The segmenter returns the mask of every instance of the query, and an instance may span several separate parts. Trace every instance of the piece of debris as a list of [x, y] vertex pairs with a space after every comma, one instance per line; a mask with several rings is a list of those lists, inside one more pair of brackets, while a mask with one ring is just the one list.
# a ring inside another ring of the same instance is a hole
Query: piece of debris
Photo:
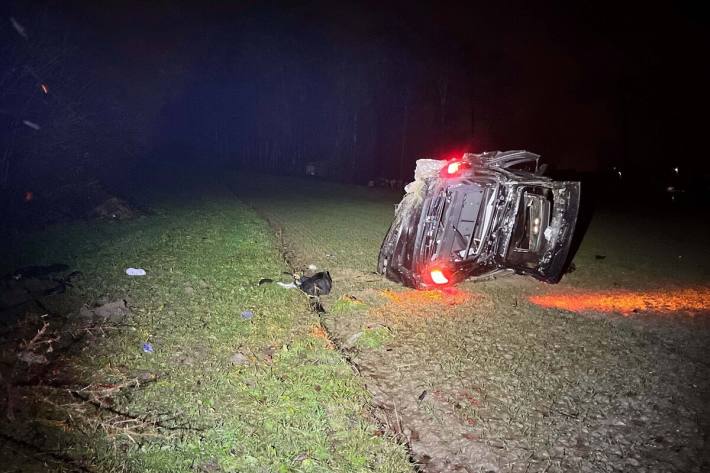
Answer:
[[[298, 288], [309, 296], [311, 310], [320, 313], [325, 313], [325, 310], [319, 299], [319, 296], [329, 294], [332, 288], [332, 279], [328, 271], [317, 273], [311, 276], [300, 276], [299, 274], [283, 273], [291, 275], [294, 279], [294, 282], [286, 283], [277, 281], [276, 284], [285, 289], [293, 289]], [[259, 285], [272, 282], [270, 278], [264, 278], [259, 281]]]
[[298, 287], [304, 292], [309, 295], [314, 296], [326, 295], [329, 294], [332, 288], [332, 279], [328, 271], [315, 273], [313, 276], [301, 278]]
[[35, 130], [39, 130], [41, 129], [40, 125], [37, 124], [28, 120], [23, 120], [23, 124]]
[[423, 401], [428, 393], [427, 390], [425, 390], [418, 396], [418, 400], [420, 401]]
[[126, 300], [121, 299], [116, 301], [110, 302], [97, 307], [93, 311], [97, 317], [114, 322], [122, 320], [129, 314], [129, 311]]
[[273, 279], [269, 278], [263, 278], [258, 281], [258, 286], [260, 286], [263, 284], [272, 283], [274, 282]]
[[13, 27], [19, 35], [23, 37], [24, 39], [28, 39], [28, 37], [25, 29], [14, 17], [10, 17], [10, 21]]
[[250, 310], [244, 310], [246, 311], [242, 311], [240, 315], [243, 320], [251, 320], [254, 316], [254, 312]]
[[277, 282], [277, 286], [278, 285], [283, 288], [287, 289], [291, 289], [299, 287], [293, 282], [289, 283]]
[[144, 276], [146, 275], [146, 271], [144, 269], [140, 268], [134, 268], [130, 267], [126, 269], [126, 274], [130, 276]]
[[314, 271], [318, 269], [316, 265], [314, 264], [309, 264], [308, 267], [309, 270]]
[[142, 348], [145, 353], [154, 353], [154, 349], [152, 344], [149, 342], [145, 342], [142, 344]]
[[91, 213], [91, 216], [111, 220], [123, 220], [130, 219], [136, 216], [136, 211], [131, 208], [129, 204], [125, 201], [116, 197], [108, 197], [101, 203], [95, 207]]
[[602, 260], [606, 258], [606, 255], [604, 255], [596, 254], [595, 257], [596, 260]]

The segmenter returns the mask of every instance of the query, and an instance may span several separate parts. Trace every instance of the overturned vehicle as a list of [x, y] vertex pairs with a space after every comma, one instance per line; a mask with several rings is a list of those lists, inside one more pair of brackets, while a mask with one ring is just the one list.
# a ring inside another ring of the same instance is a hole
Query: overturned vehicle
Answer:
[[525, 151], [467, 153], [461, 158], [448, 161], [423, 159], [417, 161], [414, 181], [405, 187], [406, 194], [396, 208], [395, 217], [380, 249], [378, 271], [389, 279], [417, 289], [426, 289], [454, 284], [469, 278], [486, 277], [498, 271], [507, 270], [529, 275], [546, 282], [555, 283], [561, 278], [570, 248], [579, 206], [580, 183], [555, 181], [542, 176], [538, 155]]

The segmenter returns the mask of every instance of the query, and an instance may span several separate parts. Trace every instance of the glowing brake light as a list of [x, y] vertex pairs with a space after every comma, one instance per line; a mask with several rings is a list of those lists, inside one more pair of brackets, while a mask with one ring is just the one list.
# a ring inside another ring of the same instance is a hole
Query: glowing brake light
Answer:
[[448, 279], [440, 269], [434, 269], [430, 271], [431, 278], [434, 283], [441, 285], [446, 284], [450, 281]]
[[452, 160], [441, 169], [440, 174], [443, 177], [447, 178], [451, 178], [459, 176], [463, 171], [471, 167], [470, 163], [466, 161], [456, 160]]
[[461, 163], [460, 161], [456, 161], [449, 164], [448, 164], [447, 168], [447, 172], [450, 176], [451, 175], [458, 173], [461, 167]]

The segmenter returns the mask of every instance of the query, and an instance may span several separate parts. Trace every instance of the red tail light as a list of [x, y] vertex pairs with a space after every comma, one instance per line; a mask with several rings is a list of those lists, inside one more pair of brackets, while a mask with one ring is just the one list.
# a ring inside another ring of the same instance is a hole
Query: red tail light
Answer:
[[470, 163], [466, 161], [453, 160], [443, 167], [440, 174], [442, 177], [449, 178], [457, 177], [459, 175], [465, 170], [470, 168]]
[[450, 281], [449, 280], [441, 269], [434, 269], [430, 271], [430, 275], [432, 280], [435, 284], [440, 285], [446, 284]]
[[460, 161], [456, 161], [449, 164], [448, 164], [447, 168], [447, 172], [449, 175], [453, 175], [458, 173], [460, 169], [462, 163]]

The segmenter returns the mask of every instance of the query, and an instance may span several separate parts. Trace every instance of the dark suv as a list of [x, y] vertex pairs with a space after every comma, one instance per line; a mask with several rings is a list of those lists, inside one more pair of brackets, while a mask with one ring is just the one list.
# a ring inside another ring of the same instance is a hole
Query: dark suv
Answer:
[[486, 276], [496, 271], [508, 269], [551, 283], [558, 282], [563, 272], [569, 251], [579, 206], [580, 183], [554, 181], [541, 175], [538, 155], [525, 151], [466, 153], [462, 158], [447, 161], [418, 160], [414, 181], [405, 188], [407, 193], [396, 208], [394, 220], [380, 249], [378, 271], [390, 279], [418, 289], [423, 289], [454, 284], [468, 278]]

